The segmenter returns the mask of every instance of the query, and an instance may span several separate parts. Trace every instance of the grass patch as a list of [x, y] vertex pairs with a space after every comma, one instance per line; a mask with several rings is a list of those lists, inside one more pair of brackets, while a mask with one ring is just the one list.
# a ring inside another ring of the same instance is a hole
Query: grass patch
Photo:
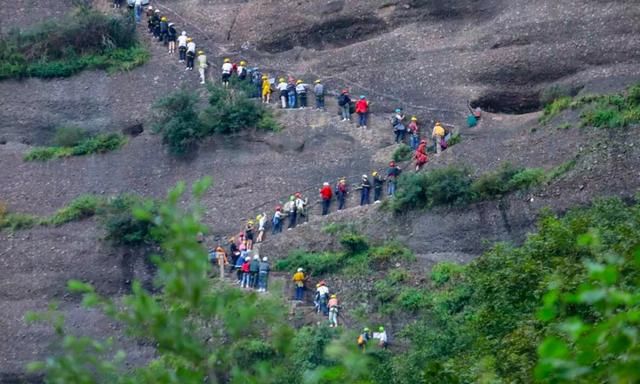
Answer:
[[[78, 141], [72, 146], [36, 147], [25, 154], [24, 161], [45, 161], [58, 158], [64, 158], [74, 156], [79, 156], [109, 152], [121, 148], [127, 141], [126, 137], [118, 133], [110, 133], [106, 134], [101, 134]], [[70, 142], [79, 138], [77, 137], [73, 138], [70, 136], [64, 138], [63, 142]]]
[[487, 200], [504, 195], [510, 192], [522, 189], [527, 189], [543, 182], [545, 178], [545, 170], [538, 168], [518, 168], [506, 162], [498, 171], [485, 174], [474, 181], [471, 188], [477, 200]]
[[557, 98], [545, 105], [543, 114], [539, 120], [541, 124], [545, 124], [560, 113], [570, 107], [573, 101], [571, 97], [567, 96], [562, 96]]
[[392, 155], [392, 157], [393, 161], [398, 162], [407, 161], [411, 159], [413, 154], [411, 147], [403, 143], [402, 143], [395, 149]]
[[85, 69], [102, 69], [111, 72], [131, 69], [146, 62], [150, 56], [148, 51], [138, 44], [135, 34], [135, 22], [128, 16], [107, 15], [85, 7], [80, 7], [61, 20], [46, 22], [26, 30], [15, 29], [0, 38], [0, 80], [10, 78], [37, 77], [44, 78], [67, 77]]
[[105, 203], [105, 199], [103, 198], [92, 195], [83, 195], [73, 200], [66, 206], [57, 211], [51, 216], [40, 220], [40, 225], [47, 225], [58, 226], [69, 222], [81, 220], [95, 215], [98, 211]]
[[198, 102], [198, 97], [194, 92], [183, 89], [158, 100], [153, 107], [155, 116], [152, 130], [162, 135], [163, 143], [167, 145], [171, 153], [178, 155], [182, 155], [195, 149], [199, 141], [209, 136], [216, 134], [228, 135], [252, 128], [267, 131], [279, 131], [280, 127], [271, 112], [262, 105], [250, 100], [249, 95], [240, 89], [234, 89], [228, 90], [211, 84], [208, 88], [209, 94], [207, 107], [199, 107]]

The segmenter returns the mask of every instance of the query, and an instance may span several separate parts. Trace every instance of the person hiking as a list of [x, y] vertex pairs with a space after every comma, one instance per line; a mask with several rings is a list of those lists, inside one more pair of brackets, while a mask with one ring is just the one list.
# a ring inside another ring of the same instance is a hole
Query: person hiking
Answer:
[[262, 80], [261, 92], [262, 98], [262, 103], [267, 104], [271, 103], [270, 102], [271, 90], [271, 85], [269, 79], [267, 75], [263, 75], [261, 78]]
[[442, 145], [444, 142], [445, 131], [440, 122], [438, 121], [437, 120], [433, 129], [432, 136], [433, 140], [434, 139], [436, 150], [436, 155], [440, 154], [442, 150]]
[[338, 319], [339, 305], [337, 297], [337, 295], [333, 294], [332, 294], [328, 302], [329, 315], [329, 319], [330, 327], [337, 327], [338, 325]]
[[240, 251], [235, 241], [235, 237], [231, 237], [230, 239], [229, 237], [229, 248], [228, 253], [231, 257], [230, 267], [229, 272], [232, 273], [236, 269], [236, 265], [239, 257], [240, 257]]
[[340, 210], [344, 209], [347, 195], [348, 195], [348, 188], [346, 182], [346, 177], [341, 177], [336, 186], [335, 191], [336, 197], [338, 201], [338, 210]]
[[303, 300], [304, 294], [304, 283], [306, 279], [303, 268], [298, 268], [296, 273], [293, 275], [292, 280], [294, 284], [295, 288], [295, 296], [294, 300], [301, 301]]
[[[141, 22], [142, 10], [142, 0], [135, 0], [134, 3], [134, 14], [136, 24]], [[121, 0], [117, 0], [118, 4], [118, 8], [120, 8], [120, 6]]]
[[410, 137], [410, 145], [413, 151], [415, 151], [418, 147], [420, 140], [419, 128], [417, 124], [417, 118], [416, 116], [412, 116], [409, 124], [407, 128], [411, 136]]
[[296, 89], [297, 97], [299, 101], [300, 109], [303, 109], [307, 107], [307, 91], [309, 87], [309, 86], [300, 79], [296, 81]]
[[323, 186], [320, 190], [320, 194], [322, 201], [322, 215], [326, 215], [330, 212], [329, 211], [331, 200], [333, 196], [333, 192], [328, 182], [323, 182]]
[[387, 170], [387, 192], [389, 196], [393, 196], [395, 193], [397, 184], [397, 180], [401, 173], [401, 169], [396, 165], [394, 161], [391, 161]]
[[282, 207], [280, 206], [276, 206], [274, 215], [272, 221], [272, 234], [281, 233], [282, 231], [282, 224], [283, 218]]
[[206, 70], [209, 65], [207, 61], [207, 58], [203, 50], [199, 50], [201, 51], [198, 51], [198, 56], [197, 58], [199, 70], [200, 80], [200, 84], [205, 84], [205, 78]]
[[258, 68], [254, 67], [251, 71], [251, 82], [253, 85], [255, 90], [252, 96], [252, 97], [257, 98], [261, 98], [262, 78], [262, 74]]
[[318, 290], [319, 287], [320, 289], [320, 283], [316, 284], [316, 289], [313, 300], [314, 307], [314, 311], [316, 314], [320, 314], [321, 311], [320, 306], [320, 293]]
[[296, 199], [294, 195], [290, 196], [289, 201], [285, 204], [284, 209], [289, 219], [288, 230], [290, 230], [296, 226], [297, 216], [297, 215]]
[[342, 117], [342, 121], [350, 121], [351, 116], [350, 109], [351, 100], [347, 89], [343, 89], [345, 90], [342, 90], [341, 94], [338, 98], [338, 104], [340, 108]]
[[248, 253], [247, 254], [241, 267], [242, 273], [241, 289], [242, 288], [249, 288], [251, 284], [251, 279], [250, 281], [251, 276], [250, 269], [251, 258]]
[[406, 128], [403, 123], [404, 117], [402, 110], [397, 108], [391, 118], [391, 122], [395, 136], [395, 142], [400, 143], [404, 141], [406, 130]]
[[148, 8], [147, 6], [146, 14], [148, 27], [148, 31], [149, 33], [153, 33], [153, 17], [155, 13], [153, 8], [154, 7], [150, 6]]
[[329, 289], [324, 281], [320, 281], [318, 284], [319, 286], [317, 289], [318, 296], [318, 300], [320, 312], [325, 316], [329, 316], [329, 310], [328, 306], [329, 294], [330, 293]]
[[258, 224], [258, 235], [256, 239], [256, 243], [260, 243], [264, 241], [264, 236], [267, 220], [267, 214], [263, 212], [256, 217], [256, 220]]
[[420, 170], [428, 161], [427, 151], [426, 146], [427, 145], [426, 140], [422, 139], [415, 153], [414, 158], [416, 162], [416, 172]]
[[296, 92], [296, 86], [295, 81], [291, 77], [288, 82], [287, 90], [288, 96], [288, 105], [290, 109], [296, 108], [297, 95]]
[[367, 129], [367, 122], [369, 110], [369, 103], [364, 95], [361, 95], [359, 99], [355, 105], [355, 112], [359, 115], [358, 127]]
[[248, 73], [246, 66], [247, 66], [247, 62], [245, 60], [241, 60], [239, 64], [236, 69], [237, 76], [240, 81], [244, 81], [247, 77], [247, 73]]
[[243, 278], [243, 271], [242, 269], [247, 257], [248, 257], [248, 251], [245, 249], [240, 252], [238, 259], [237, 259], [234, 267], [235, 267], [237, 279], [237, 285], [241, 285]]
[[362, 333], [358, 336], [357, 341], [358, 348], [364, 353], [366, 352], [366, 346], [368, 342], [371, 338], [370, 329], [366, 327], [365, 326]]
[[370, 203], [369, 198], [369, 193], [371, 188], [371, 184], [369, 180], [367, 175], [362, 175], [361, 190], [360, 206], [367, 205]]
[[384, 327], [380, 326], [378, 330], [378, 332], [373, 334], [373, 338], [379, 340], [379, 344], [378, 342], [379, 347], [383, 349], [387, 349], [388, 343], [388, 337]]
[[229, 83], [229, 80], [232, 72], [233, 66], [229, 58], [224, 58], [223, 60], [223, 64], [221, 69], [222, 73], [222, 83], [224, 87], [228, 87]]
[[225, 266], [229, 264], [225, 250], [219, 245], [218, 245], [215, 251], [216, 257], [216, 261], [219, 268], [220, 274], [220, 279], [223, 280], [224, 278], [224, 272]]
[[308, 200], [304, 198], [300, 192], [296, 192], [295, 194], [296, 200], [295, 199], [296, 209], [297, 213], [299, 217], [298, 220], [299, 223], [303, 222], [305, 219], [308, 220], [307, 213], [308, 215], [307, 208]]
[[481, 108], [478, 106], [475, 108], [472, 107], [470, 101], [467, 101], [467, 106], [470, 112], [470, 113], [467, 117], [467, 123], [469, 128], [475, 127], [478, 123], [481, 117]]
[[175, 28], [175, 24], [173, 23], [169, 23], [168, 26], [168, 31], [167, 35], [168, 43], [168, 51], [171, 55], [175, 52], [177, 36], [177, 32]]
[[165, 45], [169, 44], [168, 43], [168, 19], [166, 16], [162, 16], [160, 22], [160, 35], [157, 39], [162, 42]]
[[258, 278], [260, 262], [260, 258], [258, 254], [254, 254], [252, 261], [251, 260], [249, 269], [250, 273], [250, 288], [257, 289], [258, 285]]
[[181, 35], [177, 38], [178, 42], [179, 59], [179, 63], [184, 63], [186, 59], [186, 51], [187, 49], [188, 39], [186, 31], [182, 31]]
[[160, 36], [160, 23], [161, 21], [160, 10], [156, 9], [154, 12], [154, 15], [152, 19], [153, 25], [153, 34], [154, 38], [158, 39]]
[[314, 92], [316, 100], [316, 109], [320, 110], [324, 110], [325, 108], [325, 91], [324, 86], [319, 78], [314, 83]]
[[381, 177], [377, 171], [373, 171], [372, 174], [373, 178], [374, 198], [374, 204], [376, 203], [380, 203], [381, 196], [384, 183], [384, 179]]
[[186, 55], [187, 62], [186, 66], [186, 70], [188, 70], [192, 71], [194, 66], [194, 62], [196, 54], [196, 45], [192, 38], [188, 38], [187, 48]]
[[248, 250], [252, 250], [253, 246], [254, 234], [254, 221], [252, 220], [248, 220], [245, 227], [244, 231], [245, 235], [246, 246]]
[[279, 78], [279, 81], [276, 87], [279, 92], [279, 95], [281, 103], [281, 108], [283, 109], [287, 108], [288, 96], [288, 85], [285, 80], [284, 78]]
[[268, 259], [265, 255], [260, 263], [259, 268], [259, 275], [258, 292], [267, 292], [268, 284], [268, 276], [270, 272], [270, 266], [268, 262]]

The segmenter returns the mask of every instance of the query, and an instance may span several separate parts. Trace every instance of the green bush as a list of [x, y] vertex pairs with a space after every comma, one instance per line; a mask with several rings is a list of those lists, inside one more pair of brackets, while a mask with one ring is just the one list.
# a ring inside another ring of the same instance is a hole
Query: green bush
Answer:
[[369, 249], [369, 245], [365, 237], [359, 234], [353, 232], [349, 232], [342, 235], [339, 239], [340, 243], [348, 254], [352, 255], [361, 253], [366, 251]]
[[395, 150], [392, 155], [392, 157], [393, 161], [398, 162], [407, 161], [411, 159], [413, 154], [411, 147], [403, 143], [402, 142]]
[[426, 172], [403, 174], [398, 181], [398, 188], [395, 197], [391, 203], [391, 208], [397, 212], [412, 209], [430, 208], [438, 205], [457, 206], [467, 204], [473, 200], [473, 194], [471, 190], [471, 178], [467, 169], [453, 166], [450, 167], [437, 169]]
[[563, 96], [558, 98], [547, 104], [544, 108], [543, 116], [539, 119], [541, 123], [546, 123], [550, 121], [554, 117], [563, 111], [571, 107], [573, 101], [571, 97], [567, 96]]
[[279, 271], [293, 271], [299, 268], [304, 268], [307, 273], [312, 273], [315, 275], [321, 275], [330, 273], [334, 273], [341, 269], [344, 265], [342, 263], [345, 258], [345, 255], [341, 253], [328, 252], [322, 253], [310, 253], [300, 250], [291, 252], [285, 259], [278, 260], [275, 265], [275, 269]]
[[158, 231], [154, 232], [155, 225], [152, 221], [145, 219], [134, 216], [134, 208], [147, 206], [147, 209], [151, 212], [157, 212], [157, 208], [154, 202], [150, 201], [145, 202], [142, 198], [129, 195], [122, 195], [112, 199], [104, 206], [100, 212], [101, 222], [106, 231], [106, 239], [116, 245], [136, 246], [140, 245], [153, 243], [156, 241], [162, 241], [162, 236], [159, 236]]
[[385, 263], [402, 261], [403, 262], [409, 262], [417, 260], [411, 250], [402, 244], [396, 241], [390, 241], [381, 246], [371, 248], [369, 255], [370, 262], [381, 264]]
[[158, 100], [153, 107], [155, 114], [155, 121], [152, 128], [153, 131], [162, 135], [163, 143], [167, 145], [172, 153], [180, 155], [185, 153], [191, 148], [193, 148], [203, 135], [203, 130], [196, 111], [196, 105], [198, 100], [197, 96], [194, 92], [183, 89]]
[[457, 275], [461, 273], [464, 269], [462, 265], [451, 262], [440, 262], [433, 267], [430, 274], [430, 278], [437, 288], [449, 282], [452, 277]]
[[473, 182], [471, 189], [479, 200], [490, 199], [501, 196], [512, 191], [523, 189], [528, 189], [545, 181], [545, 170], [537, 168], [518, 168], [509, 163], [505, 163], [495, 172], [486, 173]]
[[60, 21], [47, 21], [28, 30], [13, 30], [0, 38], [0, 79], [30, 76], [46, 78], [70, 76], [84, 69], [128, 70], [145, 62], [149, 57], [148, 51], [139, 45], [135, 37], [135, 23], [130, 17], [118, 16], [109, 16], [97, 11], [82, 7]]
[[38, 217], [33, 215], [17, 213], [9, 213], [5, 212], [4, 214], [0, 216], [0, 229], [7, 229], [13, 231], [24, 229], [28, 229], [38, 225], [39, 221]]
[[41, 221], [42, 225], [49, 225], [58, 226], [73, 221], [80, 220], [85, 218], [94, 216], [104, 203], [104, 199], [91, 195], [83, 195], [73, 200], [66, 206], [57, 211], [51, 216]]
[[55, 130], [53, 141], [53, 146], [64, 147], [70, 147], [74, 146], [78, 144], [82, 141], [88, 137], [88, 133], [85, 129], [78, 127], [68, 126], [70, 127], [60, 127]]
[[37, 147], [29, 151], [24, 157], [24, 161], [46, 161], [51, 159], [68, 157], [73, 156], [80, 156], [93, 154], [104, 153], [118, 149], [128, 142], [124, 135], [117, 133], [110, 133], [108, 134], [100, 134], [96, 136], [87, 138], [79, 142], [71, 135], [60, 140], [69, 142], [76, 142], [73, 146], [67, 147]]

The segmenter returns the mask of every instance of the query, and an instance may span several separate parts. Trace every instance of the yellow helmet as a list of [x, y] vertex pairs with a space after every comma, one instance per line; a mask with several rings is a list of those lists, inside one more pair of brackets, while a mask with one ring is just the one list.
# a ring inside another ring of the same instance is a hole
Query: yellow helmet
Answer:
[[161, 21], [167, 21], [168, 20], [166, 16], [163, 16], [161, 19]]
[[373, 171], [372, 174], [374, 177], [378, 175], [378, 172], [377, 171]]
[[411, 121], [417, 121], [417, 117], [416, 116], [412, 116], [411, 119]]
[[242, 66], [244, 66], [248, 63], [246, 61], [242, 60], [241, 59], [240, 64]]
[[322, 80], [318, 79], [317, 80], [316, 79], [314, 83], [319, 84], [317, 83], [321, 83], [321, 81]]
[[296, 81], [296, 84], [302, 84], [303, 82], [303, 81], [299, 79], [299, 80]]
[[262, 78], [264, 80], [268, 79], [268, 76], [267, 75], [263, 75]]
[[285, 82], [285, 79], [283, 78], [279, 78], [279, 82]]
[[187, 37], [187, 42], [192, 42], [193, 40], [193, 39], [189, 37], [188, 39]]
[[203, 55], [204, 53], [203, 49], [202, 51], [201, 49], [199, 52], [198, 50], [198, 55]]
[[230, 59], [229, 58], [225, 58], [224, 61], [224, 63], [230, 63]]
[[248, 224], [253, 225], [254, 223], [254, 221], [253, 220], [249, 220], [248, 223]]
[[257, 215], [256, 220], [256, 221], [260, 221], [262, 217], [262, 216], [261, 214]]

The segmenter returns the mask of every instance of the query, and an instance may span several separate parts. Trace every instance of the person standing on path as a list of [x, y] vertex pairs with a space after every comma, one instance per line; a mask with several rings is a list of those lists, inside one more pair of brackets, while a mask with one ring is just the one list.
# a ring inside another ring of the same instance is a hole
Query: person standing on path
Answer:
[[393, 130], [395, 134], [395, 143], [402, 143], [405, 137], [406, 129], [403, 122], [405, 116], [402, 114], [402, 110], [398, 108], [395, 111], [391, 119]]
[[216, 249], [216, 258], [220, 273], [220, 279], [224, 281], [225, 266], [229, 264], [225, 250], [219, 244]]
[[281, 108], [283, 109], [287, 108], [288, 94], [288, 85], [285, 80], [284, 78], [279, 78], [279, 81], [276, 87], [279, 92], [279, 95], [281, 103]]
[[194, 66], [194, 62], [196, 54], [196, 45], [192, 38], [188, 38], [187, 41], [188, 41], [187, 46], [186, 56], [187, 60], [186, 69], [192, 71]]
[[169, 23], [168, 28], [168, 42], [169, 46], [168, 47], [169, 51], [167, 51], [171, 54], [175, 53], [177, 35], [177, 31], [176, 31], [174, 23]]
[[295, 295], [294, 300], [298, 301], [302, 301], [304, 297], [304, 283], [306, 279], [303, 268], [298, 268], [296, 273], [293, 275], [292, 280], [295, 286]]
[[344, 89], [345, 90], [342, 90], [341, 94], [338, 99], [338, 104], [341, 109], [342, 120], [343, 122], [348, 121], [350, 121], [350, 117], [351, 115], [350, 110], [350, 106], [351, 100], [348, 93], [348, 90]]
[[337, 327], [338, 325], [338, 317], [339, 305], [337, 297], [337, 295], [333, 294], [332, 293], [330, 300], [328, 301], [329, 315], [329, 319], [330, 327]]
[[433, 129], [432, 136], [433, 140], [434, 139], [436, 150], [436, 155], [438, 155], [442, 152], [441, 143], [444, 141], [445, 131], [440, 122], [438, 121], [437, 120]]
[[[142, 0], [135, 0], [134, 5], [134, 9], [135, 21], [136, 23], [140, 23], [141, 22], [142, 10]], [[118, 4], [120, 1], [121, 0], [117, 0]], [[120, 8], [119, 4], [117, 8]]]
[[362, 175], [361, 190], [360, 206], [367, 205], [370, 203], [369, 197], [369, 193], [371, 188], [371, 184], [369, 180], [367, 175]]
[[228, 88], [229, 82], [233, 68], [233, 64], [231, 62], [229, 58], [224, 58], [222, 68], [221, 67], [222, 73], [222, 81], [223, 87]]
[[319, 78], [313, 82], [315, 83], [314, 88], [314, 92], [316, 99], [316, 109], [320, 110], [324, 110], [325, 108], [325, 93], [324, 86]]
[[419, 128], [417, 124], [417, 118], [416, 116], [412, 116], [409, 124], [407, 128], [408, 128], [410, 135], [411, 133], [410, 141], [410, 145], [413, 151], [416, 151], [418, 147], [420, 140]]
[[268, 76], [266, 74], [261, 77], [262, 81], [261, 91], [262, 99], [262, 103], [267, 104], [271, 103], [270, 102], [271, 90], [271, 85]]
[[426, 140], [422, 140], [415, 153], [414, 158], [416, 162], [416, 172], [420, 170], [428, 161], [428, 159], [426, 147]]
[[304, 81], [300, 79], [296, 81], [296, 91], [299, 102], [300, 109], [303, 109], [307, 107], [307, 95], [308, 85], [303, 82]]
[[359, 118], [358, 126], [362, 128], [367, 128], [367, 122], [369, 110], [369, 103], [364, 95], [361, 95], [359, 100], [356, 103], [355, 108], [355, 112], [358, 114]]
[[279, 206], [276, 206], [274, 215], [272, 221], [272, 234], [281, 233], [282, 231], [282, 226], [283, 218], [282, 207], [278, 205]]
[[268, 276], [270, 272], [270, 266], [268, 262], [268, 258], [266, 256], [262, 258], [262, 261], [259, 266], [259, 281], [258, 292], [267, 292], [268, 284]]
[[181, 35], [178, 38], [179, 63], [184, 63], [186, 60], [186, 56], [187, 46], [189, 39], [187, 35], [186, 31], [182, 31]]
[[153, 17], [155, 13], [152, 6], [149, 6], [146, 11], [147, 21], [149, 34], [153, 32]]
[[260, 262], [260, 258], [258, 254], [255, 254], [252, 261], [251, 261], [249, 269], [250, 273], [250, 287], [254, 289], [257, 289], [258, 285], [258, 281]]
[[200, 84], [205, 84], [205, 78], [206, 70], [209, 65], [207, 61], [207, 58], [203, 50], [198, 51], [198, 58], [197, 56], [199, 70], [200, 80]]
[[344, 209], [347, 195], [348, 193], [348, 188], [346, 182], [346, 177], [341, 177], [336, 186], [335, 191], [338, 202], [338, 209], [339, 211], [343, 209]]
[[333, 197], [333, 193], [329, 183], [328, 182], [324, 182], [322, 187], [320, 191], [320, 193], [322, 201], [322, 215], [327, 215], [329, 212], [330, 205], [332, 197]]
[[373, 171], [372, 174], [373, 178], [374, 198], [374, 203], [380, 203], [384, 181], [384, 180], [379, 174], [377, 171]]
[[397, 178], [400, 176], [401, 170], [395, 163], [394, 161], [391, 161], [387, 170], [387, 191], [389, 196], [393, 196], [395, 194], [397, 183]]

